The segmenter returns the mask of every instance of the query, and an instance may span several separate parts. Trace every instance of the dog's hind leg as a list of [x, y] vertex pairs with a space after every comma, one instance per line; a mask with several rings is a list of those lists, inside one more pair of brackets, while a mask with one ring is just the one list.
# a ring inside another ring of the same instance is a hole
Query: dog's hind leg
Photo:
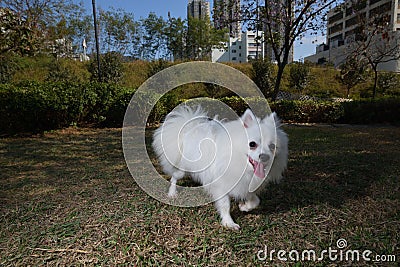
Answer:
[[230, 197], [227, 195], [225, 195], [225, 196], [219, 199], [215, 202], [216, 209], [217, 209], [222, 219], [221, 224], [226, 227], [236, 230], [240, 230], [240, 226], [234, 222], [230, 214]]
[[183, 178], [185, 174], [183, 171], [176, 170], [173, 174], [170, 181], [171, 185], [170, 184], [168, 195], [170, 197], [175, 197], [177, 193], [176, 185], [177, 181]]

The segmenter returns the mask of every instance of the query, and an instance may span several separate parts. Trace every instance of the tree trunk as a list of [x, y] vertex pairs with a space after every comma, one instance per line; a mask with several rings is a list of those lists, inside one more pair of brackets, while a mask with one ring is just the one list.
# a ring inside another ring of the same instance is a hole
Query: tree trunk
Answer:
[[378, 76], [378, 72], [376, 67], [372, 70], [374, 70], [374, 78], [373, 93], [372, 98], [375, 99], [376, 95], [377, 84]]
[[275, 82], [274, 89], [272, 96], [272, 101], [275, 101], [280, 90], [280, 86], [282, 79], [285, 66], [285, 64], [281, 63], [279, 64], [278, 65], [278, 71]]

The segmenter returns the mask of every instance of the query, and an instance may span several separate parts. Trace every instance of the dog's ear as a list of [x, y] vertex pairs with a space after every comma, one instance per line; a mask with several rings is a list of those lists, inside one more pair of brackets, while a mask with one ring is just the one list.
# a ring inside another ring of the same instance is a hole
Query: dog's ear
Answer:
[[281, 125], [281, 121], [276, 113], [277, 112], [273, 112], [270, 116], [272, 116], [274, 119], [276, 128], [279, 128]]
[[275, 112], [272, 112], [272, 113], [266, 116], [262, 121], [264, 123], [270, 123], [271, 125], [275, 125], [276, 128], [280, 127], [281, 123], [280, 120]]
[[243, 122], [245, 128], [248, 128], [252, 126], [254, 122], [255, 124], [256, 122], [256, 118], [252, 111], [249, 109], [247, 109], [242, 116], [241, 119]]

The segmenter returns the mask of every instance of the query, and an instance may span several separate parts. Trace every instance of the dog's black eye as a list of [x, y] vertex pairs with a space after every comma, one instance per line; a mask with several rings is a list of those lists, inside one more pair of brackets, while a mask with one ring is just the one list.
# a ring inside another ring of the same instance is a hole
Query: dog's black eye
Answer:
[[269, 148], [271, 151], [275, 150], [276, 147], [275, 144], [271, 144], [270, 143]]
[[257, 146], [256, 142], [252, 141], [249, 143], [249, 147], [252, 149], [255, 149]]

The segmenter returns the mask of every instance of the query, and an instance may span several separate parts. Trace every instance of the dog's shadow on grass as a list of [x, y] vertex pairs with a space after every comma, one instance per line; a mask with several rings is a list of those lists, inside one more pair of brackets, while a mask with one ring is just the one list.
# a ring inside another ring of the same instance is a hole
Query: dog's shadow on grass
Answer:
[[305, 127], [301, 128], [288, 128], [289, 137], [292, 136], [291, 141], [288, 169], [285, 174], [285, 179], [279, 184], [270, 184], [261, 196], [262, 203], [256, 213], [282, 212], [310, 205], [326, 204], [333, 207], [340, 207], [349, 200], [372, 195], [380, 197], [394, 197], [395, 192], [388, 192], [388, 188], [396, 188], [396, 177], [400, 169], [400, 152], [398, 147], [400, 132], [398, 128], [394, 128], [392, 132], [381, 128], [368, 128], [364, 127], [356, 128], [324, 128]]

